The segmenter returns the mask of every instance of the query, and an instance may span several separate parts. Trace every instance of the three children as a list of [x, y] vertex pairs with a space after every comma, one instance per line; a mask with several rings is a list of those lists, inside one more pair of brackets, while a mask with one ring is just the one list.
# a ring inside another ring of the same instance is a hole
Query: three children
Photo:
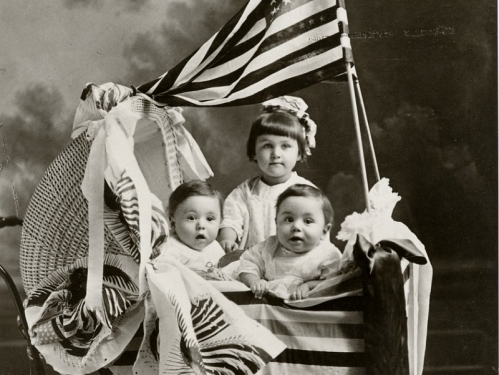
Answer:
[[240, 266], [236, 273], [239, 279], [251, 289], [257, 298], [261, 298], [269, 290], [284, 298], [297, 299], [306, 298], [308, 292], [320, 282], [323, 265], [341, 256], [339, 250], [326, 239], [333, 220], [333, 210], [326, 196], [309, 181], [297, 175], [293, 170], [297, 162], [305, 160], [310, 147], [314, 147], [315, 124], [304, 111], [307, 107], [302, 99], [291, 97], [280, 97], [264, 103], [264, 114], [258, 117], [252, 126], [247, 144], [247, 154], [250, 160], [256, 162], [262, 174], [244, 182], [231, 192], [224, 203], [219, 193], [204, 181], [192, 181], [182, 184], [172, 194], [169, 201], [169, 212], [172, 234], [164, 246], [163, 253], [172, 256], [193, 270], [202, 270], [209, 266], [216, 266], [220, 257], [225, 253], [237, 249], [249, 249], [242, 254]]

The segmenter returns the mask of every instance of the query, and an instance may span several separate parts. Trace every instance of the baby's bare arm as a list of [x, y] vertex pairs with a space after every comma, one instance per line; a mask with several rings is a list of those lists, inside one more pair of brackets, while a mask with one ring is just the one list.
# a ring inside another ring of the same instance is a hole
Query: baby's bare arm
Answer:
[[233, 251], [237, 249], [237, 235], [235, 231], [231, 228], [225, 227], [227, 228], [224, 228], [220, 229], [217, 239], [221, 246], [227, 254], [228, 251], [229, 252]]

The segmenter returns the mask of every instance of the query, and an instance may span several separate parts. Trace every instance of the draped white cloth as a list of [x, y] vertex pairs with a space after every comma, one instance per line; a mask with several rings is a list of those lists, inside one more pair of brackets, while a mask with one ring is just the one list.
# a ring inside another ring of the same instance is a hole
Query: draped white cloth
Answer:
[[224, 374], [254, 374], [273, 358], [285, 349], [285, 345], [268, 330], [245, 314], [242, 309], [222, 295], [216, 288], [172, 257], [164, 256], [147, 265], [147, 270], [151, 296], [147, 303], [145, 323], [145, 338], [142, 343], [137, 361], [133, 371], [142, 375], [171, 374], [202, 374], [213, 373], [217, 370]]

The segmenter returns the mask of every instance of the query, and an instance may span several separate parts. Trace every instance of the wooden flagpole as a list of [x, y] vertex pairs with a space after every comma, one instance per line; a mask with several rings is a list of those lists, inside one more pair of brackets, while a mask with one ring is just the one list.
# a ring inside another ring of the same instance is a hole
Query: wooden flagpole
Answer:
[[349, 90], [357, 141], [358, 146], [359, 160], [363, 182], [363, 186], [366, 209], [369, 213], [370, 209], [369, 200], [369, 189], [363, 149], [362, 139], [358, 112], [354, 87], [352, 68], [354, 61], [350, 42], [347, 17], [345, 7], [344, 0], [339, 0], [339, 7], [337, 11], [337, 15], [339, 20], [338, 26], [341, 33], [340, 39], [347, 73]]
[[374, 146], [368, 121], [362, 94], [359, 81], [357, 77], [355, 79], [355, 87], [356, 87], [363, 116], [364, 123], [369, 142], [371, 152], [371, 156], [373, 161], [374, 169], [377, 181], [380, 181], [380, 176]]
[[[362, 138], [360, 128], [359, 118], [354, 87], [352, 69], [351, 63], [347, 57], [346, 65], [350, 95], [351, 102], [354, 121], [358, 148], [360, 166], [362, 175], [364, 195], [365, 199], [366, 208], [368, 212], [370, 211], [369, 198], [368, 194], [369, 192], [367, 173], [365, 163], [365, 159], [363, 149]], [[344, 35], [348, 38], [348, 34], [341, 34], [344, 39]]]

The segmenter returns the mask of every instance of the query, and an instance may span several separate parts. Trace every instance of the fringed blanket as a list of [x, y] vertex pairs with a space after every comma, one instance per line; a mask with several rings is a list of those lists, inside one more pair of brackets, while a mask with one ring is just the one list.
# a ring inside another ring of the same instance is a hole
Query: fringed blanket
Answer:
[[147, 272], [151, 296], [146, 303], [145, 334], [133, 372], [143, 375], [152, 374], [169, 374], [173, 375], [190, 374], [238, 375], [253, 374], [262, 369], [265, 364], [284, 350], [285, 345], [260, 324], [246, 316], [238, 306], [228, 300], [209, 283], [172, 258], [162, 258], [162, 262], [156, 262], [147, 266]]

